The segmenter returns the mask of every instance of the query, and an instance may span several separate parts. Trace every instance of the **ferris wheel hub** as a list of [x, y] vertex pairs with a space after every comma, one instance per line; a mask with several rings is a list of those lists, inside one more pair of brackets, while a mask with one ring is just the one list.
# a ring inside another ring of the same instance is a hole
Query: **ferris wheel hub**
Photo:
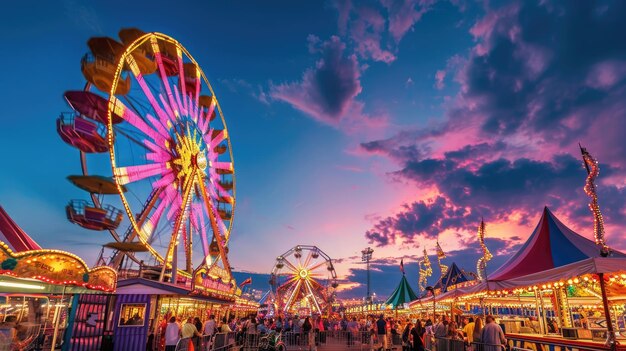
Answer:
[[299, 275], [302, 279], [306, 279], [308, 277], [309, 273], [306, 269], [302, 269], [299, 271]]
[[195, 161], [197, 168], [205, 173], [206, 173], [206, 171], [208, 163], [206, 156], [203, 152], [201, 152], [195, 155]]

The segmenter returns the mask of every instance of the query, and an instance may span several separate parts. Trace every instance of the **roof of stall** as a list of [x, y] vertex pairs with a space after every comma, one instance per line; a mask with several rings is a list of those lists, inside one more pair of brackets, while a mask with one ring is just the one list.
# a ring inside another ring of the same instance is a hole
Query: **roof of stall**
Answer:
[[[548, 270], [592, 258], [600, 257], [600, 249], [594, 242], [576, 233], [560, 221], [548, 208], [544, 207], [542, 216], [537, 226], [522, 248], [496, 271], [488, 276], [488, 281], [501, 281], [524, 276]], [[614, 251], [611, 257], [626, 257], [622, 252]]]
[[387, 300], [385, 304], [394, 306], [393, 308], [418, 299], [417, 295], [415, 293], [410, 286], [404, 274], [403, 274], [402, 278], [398, 286], [392, 294]]
[[447, 270], [446, 274], [441, 277], [434, 287], [436, 289], [441, 289], [441, 293], [448, 291], [448, 287], [473, 280], [468, 278], [467, 274], [454, 263], [452, 263], [451, 267]]

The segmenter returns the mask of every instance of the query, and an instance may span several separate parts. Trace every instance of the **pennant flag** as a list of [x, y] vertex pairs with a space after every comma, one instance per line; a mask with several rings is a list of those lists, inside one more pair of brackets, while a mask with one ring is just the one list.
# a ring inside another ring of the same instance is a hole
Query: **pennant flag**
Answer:
[[252, 284], [252, 277], [249, 277], [240, 284], [239, 287], [242, 288], [246, 285], [248, 285]]
[[404, 264], [403, 263], [403, 259], [401, 259], [400, 265], [400, 269], [403, 274], [405, 274]]

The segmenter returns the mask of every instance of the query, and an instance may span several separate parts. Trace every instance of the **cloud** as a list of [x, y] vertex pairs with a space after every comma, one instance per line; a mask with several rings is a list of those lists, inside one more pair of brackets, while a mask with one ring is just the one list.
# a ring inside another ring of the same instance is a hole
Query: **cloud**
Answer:
[[355, 44], [355, 50], [361, 58], [388, 63], [395, 61], [396, 57], [391, 51], [381, 48], [381, 41], [385, 26], [385, 19], [376, 9], [364, 6], [355, 9], [357, 16], [351, 23], [350, 30], [351, 38]]
[[384, 112], [373, 116], [364, 111], [364, 104], [356, 99], [362, 90], [360, 79], [360, 70], [356, 55], [346, 55], [346, 47], [339, 37], [333, 36], [327, 41], [323, 42], [314, 36], [309, 36], [309, 51], [321, 56], [314, 67], [306, 70], [300, 82], [285, 83], [270, 86], [269, 94], [273, 99], [283, 101], [318, 121], [341, 129], [349, 133], [353, 133], [370, 130], [379, 130], [387, 125], [387, 117]]
[[275, 85], [270, 88], [270, 94], [272, 98], [284, 101], [301, 111], [321, 122], [333, 125], [338, 125], [340, 119], [346, 115], [357, 95], [361, 92], [360, 73], [357, 60], [354, 55], [344, 56], [345, 45], [338, 37], [333, 36], [329, 41], [322, 43], [320, 49], [322, 57], [316, 62], [315, 67], [306, 70], [300, 82]]
[[436, 83], [435, 82], [435, 87], [439, 90], [443, 89], [445, 87], [445, 83], [446, 71], [444, 70], [437, 70], [435, 75], [435, 79]]
[[432, 6], [435, 2], [434, 0], [424, 0], [420, 1], [414, 0], [382, 0], [381, 2], [388, 12], [389, 22], [389, 31], [397, 44], [398, 44], [408, 31], [412, 30], [415, 23], [419, 21], [425, 13], [429, 11]]
[[354, 51], [358, 54], [360, 59], [386, 63], [390, 64], [397, 59], [398, 45], [407, 32], [411, 31], [416, 23], [421, 19], [423, 15], [431, 9], [435, 2], [434, 0], [384, 0], [368, 4], [361, 2], [355, 4], [350, 1], [338, 0], [333, 3], [338, 12], [338, 23], [339, 33], [343, 36], [347, 36], [354, 45]]
[[[582, 141], [601, 162], [602, 173], [598, 186], [601, 207], [606, 221], [622, 232], [626, 225], [624, 204], [626, 167], [626, 78], [626, 43], [620, 38], [626, 27], [619, 14], [626, 13], [626, 3], [619, 2], [600, 5], [590, 2], [546, 1], [534, 2], [518, 1], [489, 11], [471, 27], [470, 33], [476, 41], [466, 57], [455, 56], [446, 62], [446, 69], [438, 72], [435, 86], [443, 88], [444, 77], [453, 72], [460, 91], [445, 108], [445, 115], [437, 123], [410, 131], [404, 131], [390, 138], [361, 143], [361, 149], [371, 154], [389, 158], [400, 167], [390, 174], [393, 179], [407, 181], [418, 189], [435, 189], [427, 197], [405, 204], [402, 209], [382, 218], [365, 233], [367, 239], [379, 245], [414, 243], [423, 238], [429, 239], [438, 231], [459, 231], [460, 239], [465, 240], [482, 215], [488, 221], [526, 228], [535, 224], [531, 220], [547, 204], [570, 224], [590, 234], [591, 216], [587, 207], [588, 199], [582, 190], [586, 174], [579, 159], [577, 142]], [[618, 236], [614, 244], [624, 247]]]

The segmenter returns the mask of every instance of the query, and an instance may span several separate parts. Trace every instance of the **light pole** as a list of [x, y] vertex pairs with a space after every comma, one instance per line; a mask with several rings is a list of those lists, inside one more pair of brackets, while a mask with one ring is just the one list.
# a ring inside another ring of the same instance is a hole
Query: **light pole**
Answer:
[[372, 301], [370, 291], [370, 272], [369, 263], [372, 257], [372, 253], [375, 251], [369, 247], [366, 247], [368, 248], [362, 250], [362, 262], [366, 262], [367, 270], [367, 294], [366, 299], [368, 306]]

